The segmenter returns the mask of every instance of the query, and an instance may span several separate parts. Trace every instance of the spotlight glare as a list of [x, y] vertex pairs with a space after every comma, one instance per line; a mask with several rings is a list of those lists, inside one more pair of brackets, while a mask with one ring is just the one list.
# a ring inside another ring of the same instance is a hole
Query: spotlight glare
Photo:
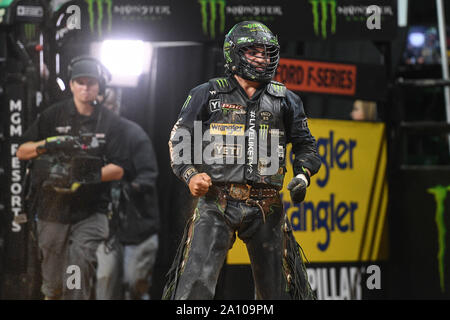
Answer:
[[410, 44], [415, 47], [421, 47], [425, 42], [425, 36], [423, 33], [419, 32], [413, 32], [409, 35], [408, 39]]
[[144, 42], [140, 40], [105, 40], [101, 45], [101, 51], [100, 58], [102, 62], [112, 75], [123, 76], [138, 76], [144, 72], [145, 58], [145, 49]]

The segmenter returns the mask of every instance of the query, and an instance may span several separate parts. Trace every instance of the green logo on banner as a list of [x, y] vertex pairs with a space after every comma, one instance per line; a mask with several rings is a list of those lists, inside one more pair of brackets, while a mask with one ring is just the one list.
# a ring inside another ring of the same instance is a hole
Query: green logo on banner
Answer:
[[[322, 38], [326, 39], [327, 37], [328, 12], [330, 12], [331, 24], [331, 33], [335, 35], [336, 29], [336, 0], [308, 0], [312, 6], [314, 32], [318, 37], [321, 33]], [[320, 22], [320, 28], [318, 27]]]
[[[219, 18], [219, 29], [221, 34], [223, 34], [225, 29], [225, 10], [226, 0], [199, 0], [202, 19], [202, 27], [203, 33], [211, 38], [215, 38], [216, 34], [216, 22]], [[208, 13], [208, 6], [209, 8], [209, 16]]]
[[97, 31], [98, 36], [102, 36], [103, 29], [104, 9], [104, 5], [106, 5], [107, 25], [107, 31], [110, 32], [112, 24], [112, 0], [85, 0], [88, 6], [89, 20], [90, 30], [93, 34], [95, 30], [95, 15], [94, 6], [97, 10], [97, 19], [96, 23]]
[[25, 24], [23, 25], [24, 29], [25, 38], [28, 42], [29, 41], [35, 38], [36, 34], [36, 29], [34, 24]]
[[427, 189], [428, 193], [433, 194], [436, 202], [436, 207], [435, 220], [437, 228], [438, 234], [438, 252], [437, 256], [440, 279], [440, 283], [441, 291], [445, 293], [444, 276], [444, 262], [446, 247], [446, 243], [445, 239], [446, 233], [446, 228], [444, 219], [445, 205], [445, 201], [447, 194], [450, 190], [450, 186], [445, 187], [440, 185]]

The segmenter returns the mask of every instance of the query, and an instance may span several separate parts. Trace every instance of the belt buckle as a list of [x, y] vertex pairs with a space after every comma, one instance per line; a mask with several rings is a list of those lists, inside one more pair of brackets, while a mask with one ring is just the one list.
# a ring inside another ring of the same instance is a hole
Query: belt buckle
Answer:
[[229, 195], [233, 198], [239, 200], [245, 200], [249, 199], [250, 195], [251, 186], [247, 184], [245, 185], [239, 185], [231, 184], [229, 191]]

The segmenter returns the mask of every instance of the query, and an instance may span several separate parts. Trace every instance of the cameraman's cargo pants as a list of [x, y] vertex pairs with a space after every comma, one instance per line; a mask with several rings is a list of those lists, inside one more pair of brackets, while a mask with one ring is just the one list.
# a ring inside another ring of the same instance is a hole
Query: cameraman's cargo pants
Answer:
[[41, 290], [47, 299], [81, 300], [85, 300], [94, 298], [97, 261], [96, 252], [98, 247], [108, 236], [108, 221], [105, 214], [96, 213], [74, 224], [61, 224], [61, 223], [38, 220], [37, 226], [39, 246], [42, 254], [42, 285]]

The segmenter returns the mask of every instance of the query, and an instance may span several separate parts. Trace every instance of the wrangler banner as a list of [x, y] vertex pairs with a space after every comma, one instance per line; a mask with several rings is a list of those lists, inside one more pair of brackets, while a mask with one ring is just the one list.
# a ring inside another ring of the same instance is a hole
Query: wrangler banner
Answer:
[[[285, 188], [293, 176], [291, 145], [287, 149], [287, 172], [284, 183], [285, 187], [282, 191], [282, 198], [285, 212], [289, 218], [296, 238], [303, 249], [308, 260], [313, 263], [347, 262], [346, 263], [377, 261], [387, 259], [386, 234], [387, 230], [385, 226], [388, 195], [386, 176], [387, 152], [383, 123], [377, 123], [314, 119], [309, 121], [310, 130], [317, 140], [319, 156], [322, 162], [321, 170], [312, 178], [304, 203], [295, 206], [291, 201], [289, 191]], [[248, 255], [244, 244], [237, 240], [228, 257], [227, 264], [249, 264]]]
[[[358, 40], [391, 40], [395, 37], [397, 22], [396, 1], [388, 0], [374, 0], [369, 3], [363, 0], [261, 0], [250, 3], [237, 0], [81, 0], [71, 1], [56, 9], [54, 20], [60, 38], [71, 32], [81, 32], [97, 37], [127, 35], [150, 41], [223, 41], [225, 34], [236, 23], [247, 20], [255, 20], [267, 24], [282, 41], [295, 40], [322, 40], [335, 39]], [[376, 12], [367, 8], [372, 5], [376, 6]], [[76, 23], [71, 24], [75, 20], [81, 21], [78, 28]]]

